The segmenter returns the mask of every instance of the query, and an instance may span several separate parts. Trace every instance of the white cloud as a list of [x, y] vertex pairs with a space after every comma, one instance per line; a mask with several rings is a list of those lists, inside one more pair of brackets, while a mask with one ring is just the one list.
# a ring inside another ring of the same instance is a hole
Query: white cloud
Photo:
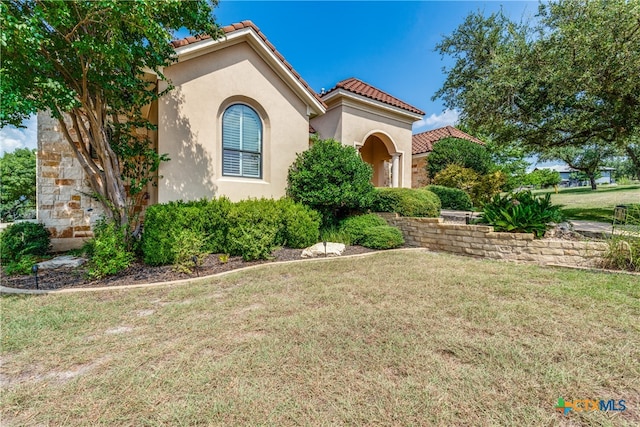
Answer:
[[12, 126], [8, 126], [0, 129], [0, 155], [2, 155], [6, 152], [11, 152], [19, 148], [28, 148], [32, 149], [37, 147], [37, 115], [33, 115], [22, 123], [26, 128], [17, 128]]
[[434, 129], [442, 127], [449, 125], [453, 126], [457, 123], [459, 118], [459, 114], [457, 110], [447, 109], [438, 115], [432, 114], [428, 117], [414, 123], [413, 128], [414, 131], [421, 130], [427, 130]]

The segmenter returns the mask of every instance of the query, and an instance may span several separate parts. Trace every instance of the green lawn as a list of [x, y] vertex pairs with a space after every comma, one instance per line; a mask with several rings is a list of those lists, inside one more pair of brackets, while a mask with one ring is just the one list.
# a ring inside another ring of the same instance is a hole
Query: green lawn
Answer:
[[547, 193], [551, 193], [551, 199], [554, 204], [563, 205], [562, 211], [568, 219], [595, 221], [606, 222], [611, 222], [614, 209], [616, 205], [623, 205], [635, 203], [640, 203], [640, 183], [635, 185], [605, 186], [599, 186], [597, 190], [593, 191], [590, 187], [564, 188], [560, 189], [557, 195], [553, 189], [541, 190], [535, 192], [540, 194]]
[[[323, 262], [268, 266], [199, 284], [136, 290], [32, 296], [6, 296], [2, 298], [1, 403], [3, 425], [456, 425], [637, 425], [640, 421], [640, 277], [631, 275], [597, 273], [495, 262], [419, 251], [404, 251]], [[558, 399], [625, 399], [628, 409], [623, 413], [573, 411], [566, 417], [553, 409]]]

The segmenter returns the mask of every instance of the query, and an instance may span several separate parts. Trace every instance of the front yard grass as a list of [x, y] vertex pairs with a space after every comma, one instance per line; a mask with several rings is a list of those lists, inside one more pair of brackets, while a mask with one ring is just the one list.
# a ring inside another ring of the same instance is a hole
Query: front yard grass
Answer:
[[[2, 297], [1, 408], [3, 425], [472, 425], [637, 425], [640, 421], [640, 281], [638, 276], [585, 272], [497, 262], [417, 251], [404, 251], [323, 262], [273, 266], [233, 274], [201, 284], [138, 290]], [[626, 412], [571, 412], [566, 417], [553, 409], [559, 399], [625, 399]]]
[[535, 193], [551, 193], [551, 200], [554, 205], [563, 205], [561, 210], [567, 219], [581, 220], [603, 222], [611, 223], [613, 218], [613, 212], [616, 205], [625, 205], [635, 203], [640, 203], [640, 184], [629, 185], [607, 186], [601, 185], [594, 191], [589, 187], [581, 187], [563, 188], [559, 190], [557, 195], [553, 189], [540, 190]]

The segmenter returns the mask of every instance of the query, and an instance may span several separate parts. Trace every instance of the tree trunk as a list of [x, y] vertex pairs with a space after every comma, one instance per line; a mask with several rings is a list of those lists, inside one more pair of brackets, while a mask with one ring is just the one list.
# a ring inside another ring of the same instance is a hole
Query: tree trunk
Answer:
[[640, 159], [636, 154], [632, 148], [631, 146], [627, 146], [625, 149], [630, 159], [634, 166], [634, 174], [636, 179], [640, 179]]
[[[102, 205], [105, 213], [115, 221], [120, 227], [128, 227], [128, 219], [126, 207], [127, 194], [121, 176], [120, 166], [117, 156], [106, 139], [106, 135], [103, 128], [98, 129], [94, 126], [95, 131], [90, 131], [91, 127], [87, 122], [85, 113], [79, 110], [74, 110], [66, 114], [72, 119], [72, 127], [64, 120], [64, 116], [58, 119], [62, 131], [89, 180], [90, 185], [96, 198]], [[93, 158], [90, 147], [95, 149], [98, 159]]]
[[588, 175], [590, 182], [591, 188], [592, 190], [596, 190], [597, 188], [596, 180], [595, 178], [595, 174], [593, 173], [589, 173]]

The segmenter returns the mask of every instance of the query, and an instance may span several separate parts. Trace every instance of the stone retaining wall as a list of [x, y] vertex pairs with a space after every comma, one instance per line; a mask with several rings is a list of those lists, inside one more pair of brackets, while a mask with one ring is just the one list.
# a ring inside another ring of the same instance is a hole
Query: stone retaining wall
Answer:
[[515, 233], [495, 232], [492, 226], [454, 224], [446, 223], [440, 218], [416, 218], [400, 217], [394, 214], [380, 214], [390, 224], [399, 228], [402, 232], [407, 245], [415, 247], [424, 247], [432, 250], [485, 258], [532, 262], [540, 264], [562, 264], [582, 266], [597, 266], [607, 248], [607, 244], [602, 242], [558, 240], [546, 239], [542, 240], [534, 239], [533, 233]]

